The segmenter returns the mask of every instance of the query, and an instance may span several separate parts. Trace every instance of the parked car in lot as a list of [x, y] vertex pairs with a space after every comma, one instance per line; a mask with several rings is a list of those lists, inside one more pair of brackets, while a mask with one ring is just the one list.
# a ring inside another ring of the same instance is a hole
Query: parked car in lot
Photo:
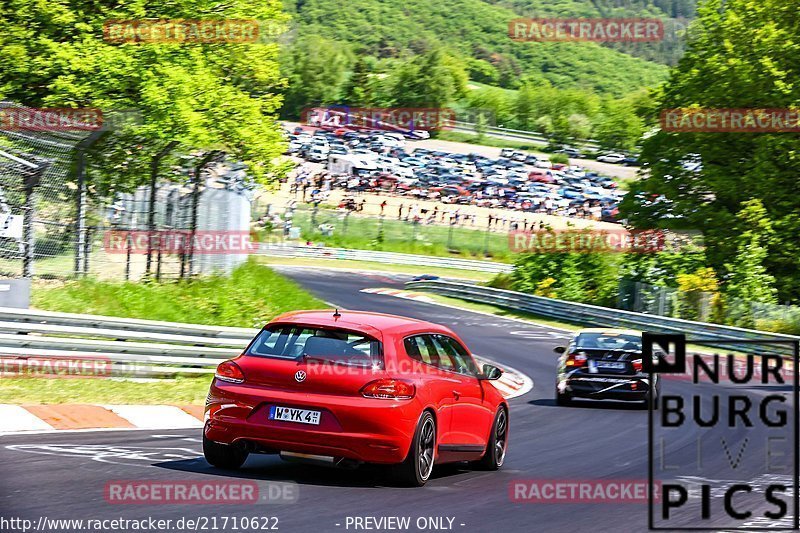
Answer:
[[479, 369], [466, 346], [456, 334], [444, 326], [403, 317], [373, 313], [328, 310], [295, 312], [280, 316], [265, 326], [240, 356], [219, 364], [206, 401], [203, 449], [206, 460], [216, 468], [238, 469], [251, 453], [273, 453], [290, 460], [312, 460], [338, 466], [356, 466], [363, 463], [390, 465], [403, 485], [422, 486], [429, 480], [434, 464], [469, 461], [478, 468], [492, 470], [500, 469], [506, 456], [508, 437], [508, 404], [490, 381], [500, 378], [501, 369], [488, 364]]
[[608, 153], [596, 157], [597, 161], [608, 163], [617, 164], [621, 163], [625, 161], [627, 157], [623, 154], [617, 153]]
[[582, 158], [583, 156], [582, 152], [574, 148], [566, 146], [562, 148], [554, 151], [554, 153], [559, 153], [564, 154], [571, 158]]

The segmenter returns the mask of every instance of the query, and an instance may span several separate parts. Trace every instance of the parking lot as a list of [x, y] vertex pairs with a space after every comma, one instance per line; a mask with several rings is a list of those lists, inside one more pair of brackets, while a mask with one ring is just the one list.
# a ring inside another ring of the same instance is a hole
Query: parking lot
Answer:
[[[406, 213], [422, 222], [445, 222], [445, 209], [436, 212], [443, 219], [437, 220], [432, 209], [416, 205], [429, 202], [451, 204], [447, 212], [466, 211], [471, 207], [501, 210], [503, 218], [516, 219], [528, 214], [568, 218], [585, 222], [593, 221], [618, 222], [618, 205], [624, 195], [619, 182], [635, 175], [636, 168], [597, 162], [580, 162], [571, 159], [569, 164], [553, 164], [542, 154], [476, 146], [432, 140], [409, 140], [398, 134], [386, 132], [325, 131], [289, 125], [290, 154], [305, 162], [294, 177], [294, 193], [322, 194], [326, 199], [336, 190], [344, 195], [343, 201], [364, 193], [375, 193], [397, 198], [408, 210], [415, 209], [415, 213]], [[616, 174], [615, 178], [590, 168], [612, 168]], [[516, 215], [505, 215], [512, 210]]]

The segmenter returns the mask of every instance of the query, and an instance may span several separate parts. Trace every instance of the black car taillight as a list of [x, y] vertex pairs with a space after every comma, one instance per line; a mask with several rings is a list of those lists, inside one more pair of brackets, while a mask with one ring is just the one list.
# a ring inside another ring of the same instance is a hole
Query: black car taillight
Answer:
[[588, 357], [583, 353], [580, 352], [568, 354], [567, 358], [565, 362], [565, 366], [570, 367], [576, 368], [583, 367], [587, 365]]

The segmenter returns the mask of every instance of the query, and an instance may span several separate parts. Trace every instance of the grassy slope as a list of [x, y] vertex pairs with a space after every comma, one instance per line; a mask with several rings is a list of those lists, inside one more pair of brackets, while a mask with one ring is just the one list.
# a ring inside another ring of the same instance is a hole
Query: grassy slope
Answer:
[[39, 309], [191, 323], [247, 327], [259, 327], [278, 314], [295, 309], [324, 308], [325, 304], [292, 282], [268, 268], [251, 261], [240, 267], [229, 277], [215, 276], [184, 282], [170, 282], [159, 284], [147, 284], [139, 282], [103, 282], [89, 279], [69, 282], [62, 286], [51, 288], [39, 288], [32, 293], [32, 305]]
[[167, 379], [151, 382], [141, 382], [106, 379], [74, 378], [6, 378], [2, 379], [3, 395], [2, 403], [21, 404], [62, 404], [77, 403], [100, 404], [150, 404], [203, 405], [212, 377], [208, 375], [201, 377]]
[[[520, 77], [529, 74], [549, 80], [557, 86], [578, 86], [591, 87], [601, 94], [623, 95], [639, 87], [652, 86], [665, 79], [667, 67], [592, 43], [521, 43], [512, 41], [508, 35], [508, 22], [520, 16], [511, 9], [479, 0], [411, 0], [404, 2], [390, 2], [374, 0], [352, 0], [345, 2], [330, 0], [298, 0], [285, 3], [299, 25], [300, 34], [316, 34], [357, 45], [363, 53], [376, 55], [390, 51], [401, 54], [409, 50], [411, 44], [442, 42], [467, 57], [494, 55], [515, 61], [521, 68]], [[545, 16], [570, 16], [574, 10], [554, 5]]]
[[[321, 308], [328, 307], [296, 284], [264, 266], [252, 261], [236, 269], [231, 277], [208, 277], [189, 282], [153, 284], [130, 282], [102, 282], [89, 279], [69, 282], [58, 287], [37, 287], [32, 296], [32, 303], [35, 308], [55, 311], [88, 313], [123, 317], [243, 327], [259, 327], [278, 314], [295, 309]], [[24, 404], [72, 403], [124, 404], [202, 404], [208, 390], [210, 375], [145, 382], [82, 378], [2, 378], [3, 403]]]

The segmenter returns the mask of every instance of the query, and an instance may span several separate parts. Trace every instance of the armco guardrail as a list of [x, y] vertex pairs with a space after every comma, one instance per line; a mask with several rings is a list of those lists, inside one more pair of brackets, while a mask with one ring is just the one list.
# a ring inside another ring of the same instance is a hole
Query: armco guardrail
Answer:
[[[533, 313], [545, 317], [579, 323], [588, 326], [626, 328], [667, 333], [684, 333], [693, 341], [703, 340], [703, 344], [714, 346], [714, 340], [769, 340], [796, 342], [800, 337], [680, 319], [621, 310], [536, 296], [518, 292], [491, 288], [470, 284], [435, 280], [431, 281], [410, 282], [405, 285], [410, 289], [425, 290], [446, 296]], [[744, 352], [792, 354], [789, 345], [769, 347], [762, 345], [755, 346], [746, 344], [724, 344], [719, 346]]]
[[70, 360], [86, 359], [107, 361], [113, 374], [130, 376], [211, 373], [221, 361], [240, 354], [258, 329], [207, 326], [192, 324], [130, 319], [113, 317], [6, 308], [0, 308], [0, 362], [13, 369], [15, 360], [65, 359]]
[[290, 246], [270, 244], [263, 244], [260, 248], [258, 254], [285, 257], [297, 257], [362, 261], [401, 265], [412, 265], [422, 267], [436, 267], [478, 271], [494, 273], [511, 272], [513, 265], [495, 262], [455, 258], [428, 256], [402, 253], [313, 246]]

